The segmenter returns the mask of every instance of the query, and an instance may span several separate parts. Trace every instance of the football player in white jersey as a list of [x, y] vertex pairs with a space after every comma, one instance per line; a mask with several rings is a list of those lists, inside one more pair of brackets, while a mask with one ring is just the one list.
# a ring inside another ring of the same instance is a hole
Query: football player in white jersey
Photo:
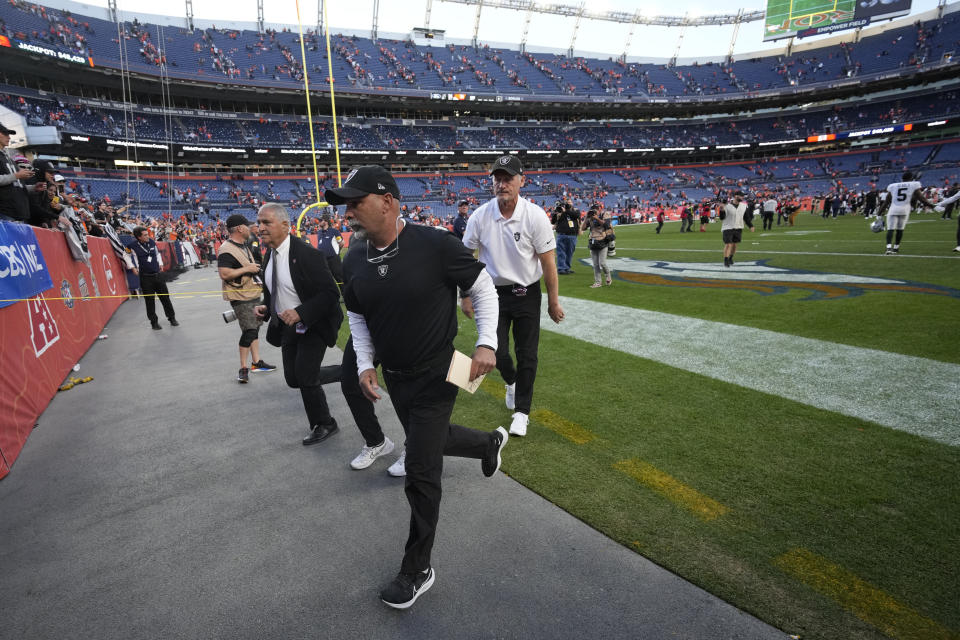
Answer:
[[[946, 206], [960, 200], [960, 191], [957, 191], [955, 194], [940, 201], [935, 207], [935, 211], [939, 213], [943, 213]], [[958, 216], [957, 245], [953, 251], [956, 252], [960, 252], [960, 214]]]
[[923, 197], [920, 191], [922, 187], [921, 183], [913, 180], [913, 175], [909, 170], [903, 173], [901, 182], [892, 183], [886, 188], [887, 196], [882, 205], [878, 215], [887, 214], [886, 255], [898, 254], [904, 228], [907, 223], [915, 201], [929, 208], [935, 207]]

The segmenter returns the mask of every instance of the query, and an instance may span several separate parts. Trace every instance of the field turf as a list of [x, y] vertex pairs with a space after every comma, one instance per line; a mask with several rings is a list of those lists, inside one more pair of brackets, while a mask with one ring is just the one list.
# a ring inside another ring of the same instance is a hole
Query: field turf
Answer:
[[[530, 435], [510, 442], [504, 452], [504, 473], [629, 548], [788, 633], [807, 639], [960, 638], [960, 533], [960, 453], [959, 448], [783, 398], [760, 377], [749, 388], [673, 367], [543, 330]], [[612, 287], [591, 290], [592, 269], [579, 262], [574, 276], [560, 276], [560, 295], [822, 340], [827, 362], [832, 342], [956, 364], [960, 363], [956, 324], [960, 316], [960, 298], [948, 293], [960, 288], [960, 254], [952, 254], [957, 223], [928, 212], [912, 216], [899, 256], [883, 256], [883, 234], [871, 233], [862, 217], [831, 219], [800, 215], [797, 227], [745, 233], [736, 262], [765, 260], [767, 265], [810, 272], [882, 277], [942, 287], [935, 293], [878, 290], [818, 299], [799, 287], [766, 296], [752, 289], [659, 285], [628, 281], [616, 274]], [[721, 264], [720, 224], [711, 224], [708, 231], [680, 234], [675, 222], [656, 235], [652, 225], [618, 227], [617, 258]], [[501, 379], [494, 372], [474, 396], [461, 391], [454, 415], [455, 422], [486, 429], [509, 424]], [[876, 370], [876, 381], [892, 383], [905, 395], [929, 382]], [[729, 341], [731, 365], [750, 355], [751, 346], [727, 331], [716, 338]], [[461, 316], [457, 348], [470, 354], [476, 336], [471, 322]], [[581, 238], [576, 259], [589, 257]], [[544, 585], [563, 598], [564, 585]]]

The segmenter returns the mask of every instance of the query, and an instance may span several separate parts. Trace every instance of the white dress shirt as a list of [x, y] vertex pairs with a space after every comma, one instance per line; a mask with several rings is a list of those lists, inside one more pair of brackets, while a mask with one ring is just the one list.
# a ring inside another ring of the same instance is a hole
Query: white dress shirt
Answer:
[[[275, 307], [278, 313], [298, 307], [302, 303], [294, 287], [290, 271], [289, 256], [291, 239], [289, 235], [274, 252], [268, 264], [265, 274], [265, 284], [270, 292], [272, 298], [275, 302]], [[277, 269], [277, 292], [272, 290], [274, 269]]]

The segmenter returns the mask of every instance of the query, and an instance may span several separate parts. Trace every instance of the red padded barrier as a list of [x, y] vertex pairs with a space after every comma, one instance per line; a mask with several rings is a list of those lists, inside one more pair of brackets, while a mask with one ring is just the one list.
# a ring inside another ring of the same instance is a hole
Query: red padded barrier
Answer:
[[90, 266], [73, 260], [62, 233], [38, 228], [35, 233], [54, 286], [39, 296], [0, 309], [0, 479], [7, 474], [37, 421], [73, 367], [96, 339], [110, 318], [129, 293], [123, 267], [106, 239], [89, 237]]

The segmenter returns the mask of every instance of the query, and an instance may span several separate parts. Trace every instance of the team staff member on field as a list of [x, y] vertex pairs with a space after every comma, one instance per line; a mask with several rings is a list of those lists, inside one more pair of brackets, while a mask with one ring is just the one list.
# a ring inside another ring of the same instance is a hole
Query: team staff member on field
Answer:
[[[720, 215], [722, 222], [722, 237], [724, 244], [724, 266], [731, 267], [734, 263], [733, 258], [737, 250], [737, 246], [741, 241], [747, 207], [747, 203], [742, 200], [743, 196], [742, 192], [736, 192], [733, 196], [732, 200], [721, 208]], [[752, 223], [749, 229], [754, 230]]]
[[[520, 436], [526, 435], [537, 369], [541, 298], [540, 280], [542, 275], [547, 290], [548, 314], [558, 324], [565, 316], [559, 301], [557, 267], [554, 259], [556, 244], [548, 216], [542, 208], [518, 195], [525, 182], [520, 161], [513, 155], [504, 155], [495, 162], [492, 169], [494, 198], [477, 209], [470, 218], [462, 243], [470, 249], [479, 249], [479, 258], [486, 266], [495, 284], [499, 298], [496, 365], [506, 383], [506, 406], [514, 411], [509, 433]], [[510, 354], [508, 339], [512, 328], [517, 361], [515, 366]], [[469, 318], [473, 310], [469, 298], [463, 298], [463, 311]]]
[[[300, 390], [311, 433], [302, 440], [305, 446], [321, 442], [338, 431], [337, 423], [331, 415], [322, 384], [333, 380], [325, 379], [325, 371], [332, 368], [320, 366], [327, 347], [335, 344], [343, 317], [339, 302], [339, 290], [321, 253], [302, 240], [291, 236], [289, 215], [283, 204], [267, 203], [260, 207], [258, 217], [261, 239], [270, 250], [263, 267], [265, 288], [264, 303], [254, 309], [258, 318], [271, 320], [266, 336], [269, 343], [281, 347], [284, 376], [288, 386]], [[333, 367], [336, 371], [339, 380], [339, 367]]]
[[383, 602], [396, 609], [408, 608], [436, 579], [430, 560], [439, 514], [443, 455], [481, 459], [483, 474], [491, 477], [500, 466], [500, 453], [509, 436], [502, 427], [489, 433], [449, 423], [458, 389], [446, 380], [457, 332], [456, 303], [458, 289], [468, 292], [475, 305], [479, 337], [472, 358], [470, 379], [487, 373], [495, 367], [497, 300], [493, 284], [483, 267], [453, 235], [409, 223], [400, 218], [399, 191], [391, 174], [378, 165], [355, 168], [341, 187], [325, 191], [326, 202], [346, 205], [345, 218], [355, 232], [344, 265], [346, 280], [344, 291], [362, 391], [373, 402], [380, 398], [373, 353], [379, 359], [392, 402], [407, 436], [405, 493], [411, 508], [409, 534], [399, 575], [379, 593]]

